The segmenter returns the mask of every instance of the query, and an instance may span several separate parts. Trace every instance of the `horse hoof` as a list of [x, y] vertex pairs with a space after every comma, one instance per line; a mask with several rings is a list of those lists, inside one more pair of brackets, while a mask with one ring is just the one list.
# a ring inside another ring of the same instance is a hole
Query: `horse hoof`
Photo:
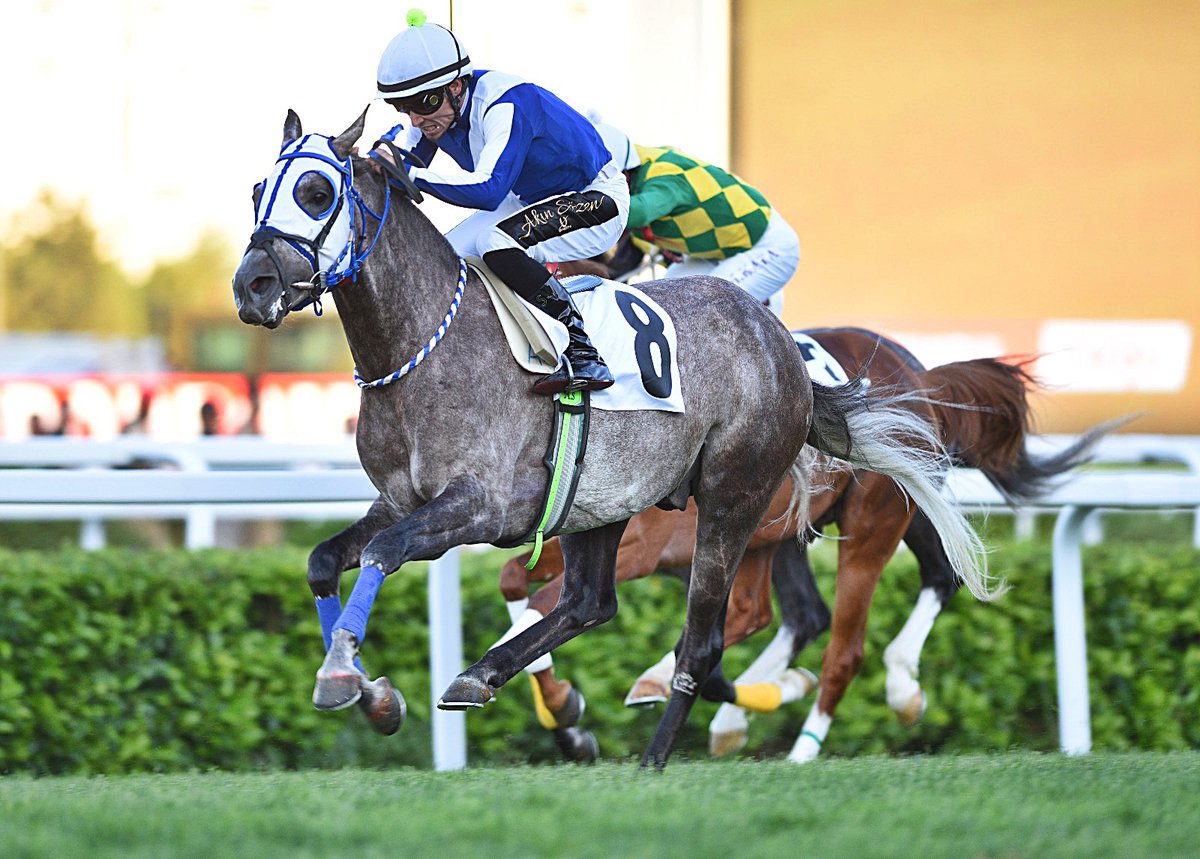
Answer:
[[897, 718], [903, 726], [909, 728], [913, 727], [920, 722], [926, 710], [927, 700], [923, 690], [918, 690], [903, 707], [896, 710]]
[[786, 758], [788, 762], [796, 764], [805, 764], [814, 761], [819, 757], [821, 745], [808, 737], [802, 735], [793, 749]]
[[402, 695], [396, 690], [387, 677], [382, 676], [375, 680], [362, 684], [362, 695], [358, 702], [361, 709], [369, 722], [376, 731], [386, 736], [394, 735], [403, 724], [406, 714], [406, 702]]
[[482, 707], [494, 698], [495, 694], [494, 690], [486, 684], [466, 675], [460, 675], [451, 684], [443, 694], [437, 703], [437, 708], [445, 710], [464, 710]]
[[599, 751], [597, 740], [591, 732], [577, 727], [558, 728], [554, 732], [556, 743], [560, 751], [567, 760], [579, 763], [594, 763], [598, 757]]
[[709, 754], [713, 757], [721, 757], [737, 753], [746, 746], [748, 739], [748, 732], [744, 729], [718, 733], [711, 733], [709, 739]]
[[572, 687], [569, 692], [566, 700], [562, 707], [553, 713], [557, 728], [561, 730], [568, 730], [577, 725], [585, 710], [586, 703], [582, 695], [576, 688]]
[[665, 702], [669, 696], [669, 688], [664, 684], [652, 679], [640, 678], [630, 690], [624, 701], [625, 707], [642, 707]]
[[361, 700], [363, 676], [356, 671], [345, 674], [318, 674], [313, 693], [313, 704], [316, 709], [326, 711], [334, 711], [348, 708]]
[[343, 675], [318, 675], [313, 694], [313, 703], [316, 710], [333, 711], [345, 709], [357, 703], [361, 697], [362, 676], [356, 672]]
[[320, 710], [330, 711], [343, 709], [353, 705], [361, 698], [364, 677], [354, 666], [353, 661], [358, 653], [357, 643], [352, 633], [338, 628], [333, 635], [333, 640], [320, 669], [317, 673], [313, 696], [313, 705]]

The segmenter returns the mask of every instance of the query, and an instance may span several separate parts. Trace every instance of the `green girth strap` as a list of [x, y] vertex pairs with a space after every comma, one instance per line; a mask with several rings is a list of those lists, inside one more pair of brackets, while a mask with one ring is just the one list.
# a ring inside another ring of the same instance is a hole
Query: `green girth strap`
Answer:
[[543, 461], [550, 473], [550, 478], [543, 503], [543, 512], [534, 530], [522, 542], [534, 539], [534, 549], [526, 568], [532, 569], [539, 559], [544, 539], [557, 534], [568, 514], [574, 498], [586, 448], [590, 414], [590, 393], [585, 390], [560, 394], [555, 396], [555, 423], [548, 452]]

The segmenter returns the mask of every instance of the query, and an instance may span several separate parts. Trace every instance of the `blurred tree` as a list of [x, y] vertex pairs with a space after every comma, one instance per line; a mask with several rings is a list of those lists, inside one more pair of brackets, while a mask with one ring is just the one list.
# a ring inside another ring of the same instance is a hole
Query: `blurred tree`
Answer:
[[231, 279], [237, 264], [237, 259], [225, 239], [215, 232], [209, 232], [200, 236], [193, 250], [185, 257], [156, 264], [145, 281], [145, 288], [149, 323], [152, 330], [161, 332], [169, 325], [171, 316], [176, 313], [213, 312], [227, 312], [232, 305]]
[[231, 281], [239, 257], [218, 232], [204, 233], [187, 256], [157, 263], [143, 280], [136, 280], [103, 255], [98, 235], [81, 203], [66, 203], [47, 191], [32, 205], [15, 218], [0, 240], [0, 331], [70, 331], [129, 337], [155, 336], [164, 340], [169, 364], [179, 370], [262, 373], [267, 371], [348, 372], [352, 364], [339, 325], [321, 324], [311, 313], [292, 318], [286, 331], [267, 333], [239, 322], [232, 302]]
[[[244, 352], [250, 349], [251, 330], [239, 322], [233, 310], [231, 281], [238, 259], [224, 238], [213, 231], [200, 236], [193, 250], [185, 257], [156, 264], [144, 283], [147, 316], [150, 332], [165, 338], [170, 364], [182, 369], [246, 370]], [[196, 361], [196, 331], [212, 325], [227, 329], [235, 355], [224, 356], [229, 360]]]
[[146, 317], [141, 293], [117, 265], [104, 256], [96, 232], [81, 203], [66, 203], [47, 191], [26, 211], [15, 217], [3, 247], [3, 277], [6, 295], [2, 303], [3, 327], [8, 330], [93, 332], [113, 335], [140, 336], [146, 333]]

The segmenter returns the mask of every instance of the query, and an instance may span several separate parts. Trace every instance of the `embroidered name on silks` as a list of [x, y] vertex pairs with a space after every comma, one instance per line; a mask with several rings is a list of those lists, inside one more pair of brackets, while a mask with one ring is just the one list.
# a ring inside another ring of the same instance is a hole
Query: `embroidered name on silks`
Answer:
[[610, 197], [599, 190], [593, 190], [567, 194], [525, 209], [497, 224], [501, 230], [527, 247], [568, 232], [602, 223], [618, 215], [617, 203]]

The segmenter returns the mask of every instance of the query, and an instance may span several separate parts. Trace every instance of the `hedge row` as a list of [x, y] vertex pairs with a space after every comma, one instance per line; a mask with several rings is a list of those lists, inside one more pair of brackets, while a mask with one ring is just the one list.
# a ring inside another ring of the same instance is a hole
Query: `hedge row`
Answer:
[[[409, 721], [394, 738], [376, 737], [356, 712], [317, 713], [310, 702], [313, 675], [322, 658], [320, 636], [304, 577], [306, 550], [288, 547], [253, 551], [0, 552], [0, 772], [91, 773], [430, 764], [425, 565], [411, 564], [386, 582], [373, 615], [364, 658], [372, 674], [387, 673], [409, 700]], [[881, 653], [910, 610], [919, 582], [910, 556], [902, 554], [888, 568], [873, 608], [865, 667], [844, 701], [826, 745], [827, 754], [1021, 748], [1053, 750], [1057, 742], [1048, 545], [1006, 544], [993, 555], [993, 566], [1015, 586], [998, 604], [980, 606], [963, 593], [939, 620], [925, 651], [921, 677], [931, 705], [922, 725], [901, 729], [885, 702]], [[1183, 545], [1174, 548], [1150, 545], [1098, 546], [1085, 556], [1093, 734], [1096, 748], [1174, 749], [1200, 746], [1200, 553]], [[682, 619], [683, 588], [674, 580], [656, 577], [623, 587], [617, 619], [566, 644], [555, 657], [559, 667], [587, 696], [586, 726], [596, 733], [605, 757], [638, 756], [651, 735], [659, 712], [626, 710], [620, 704], [631, 681], [673, 645]], [[515, 679], [487, 709], [467, 716], [472, 763], [556, 760], [553, 741], [535, 722], [524, 676]], [[481, 655], [508, 623], [496, 587], [496, 573], [508, 552], [464, 556], [463, 599], [466, 658]], [[807, 700], [753, 722], [749, 754], [773, 755], [788, 749], [810, 705]], [[699, 703], [678, 746], [681, 754], [703, 755], [713, 704]], [[730, 652], [727, 668], [735, 674], [768, 639], [769, 631]], [[822, 589], [832, 598], [831, 551], [816, 553]], [[800, 661], [816, 671], [823, 638]]]

